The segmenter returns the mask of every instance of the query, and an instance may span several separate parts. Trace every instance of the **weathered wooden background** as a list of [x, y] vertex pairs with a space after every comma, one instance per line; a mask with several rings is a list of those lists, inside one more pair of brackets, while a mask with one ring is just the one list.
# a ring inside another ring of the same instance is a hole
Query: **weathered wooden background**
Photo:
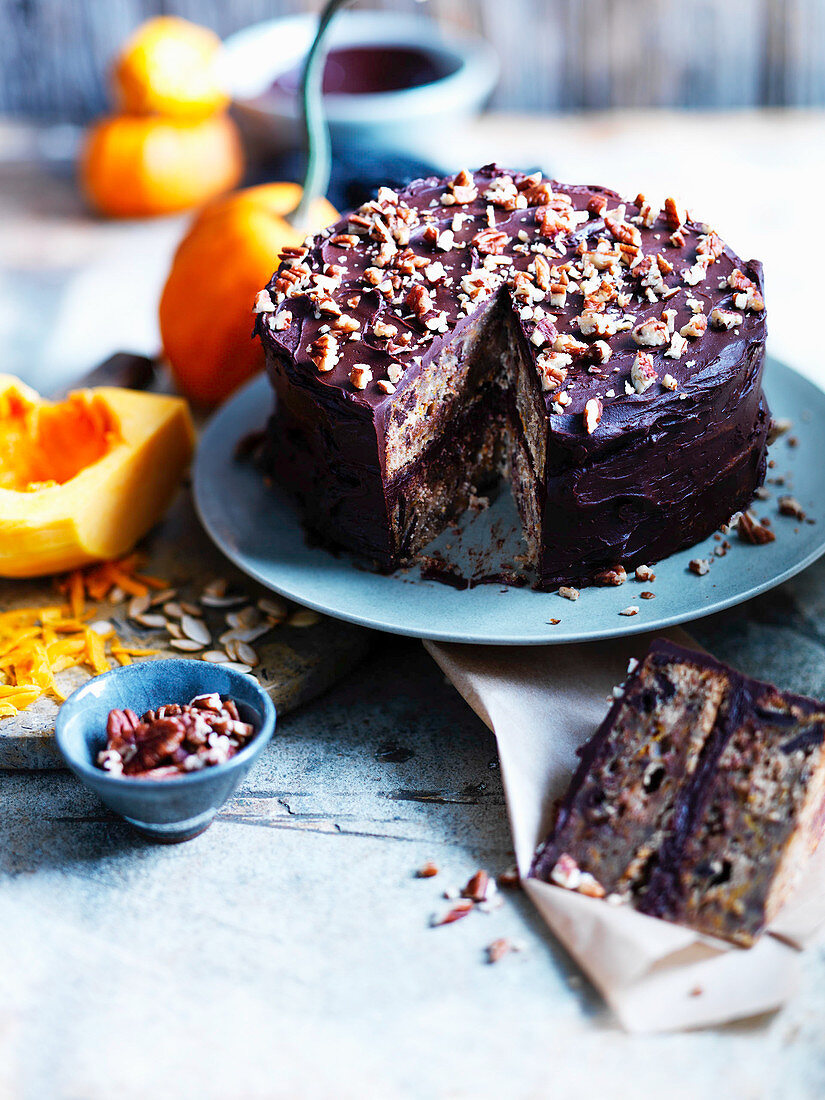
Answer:
[[[502, 58], [502, 78], [494, 103], [501, 108], [539, 110], [643, 106], [725, 107], [769, 105], [815, 105], [825, 103], [825, 0], [433, 0], [420, 6], [412, 0], [371, 0], [371, 5], [411, 10], [479, 29], [493, 41]], [[123, 37], [146, 16], [171, 11], [207, 24], [225, 35], [256, 20], [320, 7], [320, 0], [0, 0], [0, 112], [78, 122], [104, 109], [106, 64]]]

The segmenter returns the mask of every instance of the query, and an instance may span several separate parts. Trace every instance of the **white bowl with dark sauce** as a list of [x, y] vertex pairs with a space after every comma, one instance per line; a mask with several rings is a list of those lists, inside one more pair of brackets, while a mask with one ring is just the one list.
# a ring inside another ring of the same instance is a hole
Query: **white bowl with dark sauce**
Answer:
[[[344, 11], [337, 16], [329, 31], [327, 60], [324, 75], [324, 103], [334, 148], [348, 153], [386, 151], [413, 155], [439, 165], [449, 161], [450, 134], [481, 110], [496, 84], [500, 64], [493, 49], [486, 40], [411, 14], [376, 11]], [[300, 109], [298, 93], [302, 63], [315, 33], [317, 18], [304, 15], [257, 23], [229, 37], [225, 43], [225, 70], [239, 120], [254, 151], [272, 153], [294, 147], [300, 138]]]

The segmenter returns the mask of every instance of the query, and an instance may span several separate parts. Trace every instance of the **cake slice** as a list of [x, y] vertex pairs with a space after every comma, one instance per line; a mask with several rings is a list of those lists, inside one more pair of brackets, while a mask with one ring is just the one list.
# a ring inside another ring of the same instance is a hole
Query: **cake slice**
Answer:
[[591, 895], [626, 901], [641, 911], [743, 945], [751, 945], [794, 888], [825, 827], [825, 703], [785, 693], [744, 676], [710, 657], [658, 639], [634, 669], [595, 737], [580, 750], [581, 763], [560, 806], [554, 828], [534, 859], [531, 876]]

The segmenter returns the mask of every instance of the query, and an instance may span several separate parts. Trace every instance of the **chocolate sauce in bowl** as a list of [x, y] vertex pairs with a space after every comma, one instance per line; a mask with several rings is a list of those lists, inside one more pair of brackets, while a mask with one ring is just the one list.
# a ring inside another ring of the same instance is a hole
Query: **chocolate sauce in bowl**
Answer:
[[[456, 71], [459, 65], [442, 54], [417, 47], [401, 45], [355, 45], [330, 49], [326, 60], [323, 78], [323, 93], [331, 95], [360, 95], [379, 94], [419, 87], [442, 79]], [[271, 87], [275, 93], [297, 95], [301, 79], [302, 63], [277, 76]]]

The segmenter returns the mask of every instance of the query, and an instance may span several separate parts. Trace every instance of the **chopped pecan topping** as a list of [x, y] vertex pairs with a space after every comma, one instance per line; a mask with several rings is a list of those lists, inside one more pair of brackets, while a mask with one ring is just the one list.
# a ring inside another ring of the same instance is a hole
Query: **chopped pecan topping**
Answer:
[[438, 873], [438, 867], [433, 861], [426, 861], [416, 872], [416, 878], [428, 878], [436, 876]]
[[551, 882], [566, 889], [577, 890], [581, 880], [581, 872], [576, 861], [566, 853], [562, 853], [550, 873]]
[[539, 374], [542, 390], [546, 392], [555, 392], [567, 378], [568, 368], [572, 362], [572, 357], [568, 354], [546, 351], [537, 356], [536, 363]]
[[481, 869], [474, 874], [468, 881], [461, 892], [461, 896], [475, 902], [481, 902], [486, 900], [489, 887], [490, 887], [490, 879], [486, 870]]
[[269, 293], [268, 289], [263, 289], [257, 293], [253, 309], [255, 313], [274, 312], [278, 308], [276, 303], [272, 299]]
[[309, 249], [305, 246], [284, 245], [279, 254], [279, 261], [286, 263], [290, 261], [302, 261], [308, 255]]
[[507, 234], [493, 229], [480, 230], [472, 239], [471, 243], [478, 251], [481, 255], [494, 255], [501, 254], [505, 249], [510, 240]]
[[701, 338], [705, 333], [707, 329], [707, 316], [703, 313], [699, 312], [693, 314], [688, 322], [680, 328], [680, 336], [695, 339]]
[[596, 586], [619, 586], [625, 583], [627, 579], [627, 574], [623, 565], [620, 564], [612, 568], [601, 571], [595, 574], [593, 579]]
[[588, 434], [592, 435], [598, 426], [602, 418], [603, 412], [603, 405], [600, 399], [596, 398], [590, 398], [585, 405], [583, 416], [585, 429]]
[[432, 927], [435, 927], [452, 923], [467, 916], [472, 911], [474, 904], [470, 899], [458, 899], [442, 913], [433, 915], [430, 922]]
[[330, 238], [330, 244], [345, 249], [351, 249], [358, 245], [360, 239], [357, 234], [352, 234], [340, 233]]
[[372, 331], [375, 337], [379, 339], [390, 339], [398, 335], [398, 327], [388, 323], [380, 319], [376, 319], [373, 324]]
[[405, 298], [405, 302], [414, 314], [419, 320], [423, 319], [426, 314], [432, 311], [433, 307], [433, 300], [427, 288], [420, 284], [416, 284], [410, 289]]
[[640, 209], [639, 217], [640, 221], [645, 227], [650, 228], [654, 225], [659, 214], [658, 208], [652, 206], [643, 194], [637, 195], [636, 204]]
[[535, 256], [534, 265], [534, 276], [537, 287], [546, 293], [551, 287], [551, 266], [545, 257], [539, 254]]
[[551, 306], [558, 308], [562, 308], [566, 305], [567, 288], [565, 284], [561, 283], [553, 283], [550, 287], [550, 292], [549, 299]]
[[634, 341], [637, 345], [644, 347], [648, 346], [653, 347], [666, 345], [669, 341], [668, 327], [666, 323], [653, 317], [639, 323], [633, 327], [631, 334]]
[[373, 377], [371, 368], [366, 364], [354, 364], [349, 373], [349, 380], [355, 390], [365, 390], [368, 384]]
[[526, 208], [528, 204], [525, 196], [519, 192], [511, 176], [500, 176], [491, 181], [484, 193], [484, 198], [495, 206], [507, 211]]
[[553, 237], [562, 232], [568, 231], [571, 227], [569, 213], [566, 208], [559, 210], [555, 209], [550, 205], [544, 205], [536, 208], [535, 221], [542, 235], [546, 237]]
[[553, 351], [559, 352], [573, 356], [577, 356], [585, 354], [588, 350], [588, 345], [578, 340], [570, 334], [562, 334], [555, 335], [553, 343]]
[[609, 344], [603, 340], [596, 340], [591, 346], [591, 350], [597, 362], [603, 364], [610, 360], [612, 354], [612, 350]]
[[498, 938], [490, 943], [486, 949], [488, 963], [493, 964], [498, 962], [515, 949], [511, 941], [506, 938]]
[[[672, 333], [670, 344], [663, 356], [679, 360], [688, 346], [686, 339], [678, 333]], [[667, 377], [671, 377], [669, 374]]]
[[321, 373], [330, 372], [334, 367], [338, 358], [338, 342], [335, 336], [325, 332], [317, 338], [309, 347], [309, 357]]
[[606, 215], [604, 219], [604, 224], [615, 240], [622, 244], [640, 246], [641, 244], [641, 235], [637, 227], [630, 224], [623, 220], [619, 220], [611, 215]]
[[699, 238], [697, 246], [697, 255], [710, 264], [716, 261], [722, 254], [724, 250], [724, 243], [720, 237], [714, 231], [710, 231]]
[[781, 515], [794, 518], [802, 522], [806, 517], [806, 513], [799, 502], [793, 496], [787, 495], [779, 496], [778, 503], [778, 509]]
[[717, 307], [712, 310], [710, 317], [710, 323], [713, 328], [728, 331], [734, 328], [742, 323], [743, 319], [742, 315], [733, 311], [721, 309]]
[[356, 332], [360, 329], [360, 322], [358, 319], [346, 314], [342, 314], [335, 319], [332, 325], [333, 330], [347, 335]]
[[659, 377], [654, 367], [652, 355], [641, 351], [636, 354], [631, 370], [631, 384], [637, 394], [643, 394]]
[[580, 332], [585, 336], [596, 336], [601, 337], [613, 335], [617, 332], [617, 318], [609, 316], [603, 313], [586, 310], [579, 315], [577, 321]]
[[740, 539], [753, 545], [763, 545], [775, 541], [775, 535], [769, 528], [762, 524], [749, 512], [744, 512], [738, 517], [737, 530]]
[[687, 214], [683, 207], [680, 206], [672, 196], [665, 199], [663, 215], [667, 226], [674, 231], [679, 230], [682, 225], [686, 223], [687, 219]]
[[440, 196], [440, 200], [443, 205], [463, 205], [473, 202], [478, 196], [478, 191], [472, 175], [468, 170], [462, 168], [448, 185], [448, 190]]
[[699, 576], [704, 576], [710, 571], [710, 564], [708, 560], [703, 558], [695, 558], [690, 560], [688, 567], [691, 572]]
[[601, 217], [608, 205], [608, 200], [606, 196], [600, 195], [593, 195], [588, 201], [586, 205], [587, 212], [595, 218]]

